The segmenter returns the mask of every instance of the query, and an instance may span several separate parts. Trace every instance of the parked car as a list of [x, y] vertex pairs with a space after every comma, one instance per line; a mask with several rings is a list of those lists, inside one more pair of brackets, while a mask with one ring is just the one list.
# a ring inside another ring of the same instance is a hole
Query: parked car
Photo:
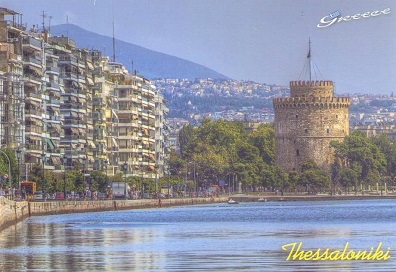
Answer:
[[33, 199], [36, 200], [43, 200], [44, 198], [43, 192], [41, 191], [36, 191], [34, 194], [34, 195]]
[[62, 192], [56, 192], [55, 197], [55, 199], [65, 199], [64, 193]]

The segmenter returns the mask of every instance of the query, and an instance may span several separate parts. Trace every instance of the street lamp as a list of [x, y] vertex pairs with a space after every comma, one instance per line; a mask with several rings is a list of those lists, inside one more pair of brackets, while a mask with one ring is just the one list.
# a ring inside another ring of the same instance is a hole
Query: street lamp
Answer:
[[174, 169], [168, 168], [168, 198], [170, 198], [170, 186], [171, 188], [170, 181], [170, 177], [171, 171], [176, 172], [176, 170]]
[[20, 167], [21, 151], [19, 147], [18, 148], [16, 151], [17, 158], [18, 162], [18, 185], [19, 191], [21, 194], [21, 189], [20, 174]]
[[103, 164], [104, 163], [106, 178], [106, 183], [107, 181], [108, 177], [107, 174], [108, 176], [107, 171], [107, 167], [109, 162], [107, 161], [109, 160], [104, 160]]
[[85, 171], [86, 157], [84, 157], [82, 158], [83, 170], [83, 191], [84, 199], [85, 201], [86, 194], [85, 187], [86, 189], [85, 178]]
[[44, 200], [46, 200], [46, 188], [45, 173], [44, 174], [45, 161], [46, 155], [44, 151], [43, 151], [41, 155], [42, 163], [42, 167], [43, 177], [42, 175], [43, 181], [43, 190]]
[[127, 170], [128, 165], [126, 161], [125, 161], [123, 165], [124, 173], [124, 182], [126, 182], [126, 178]]
[[65, 153], [63, 157], [64, 171], [64, 189], [63, 187], [64, 191], [64, 199], [67, 200], [66, 187], [66, 173], [67, 157]]

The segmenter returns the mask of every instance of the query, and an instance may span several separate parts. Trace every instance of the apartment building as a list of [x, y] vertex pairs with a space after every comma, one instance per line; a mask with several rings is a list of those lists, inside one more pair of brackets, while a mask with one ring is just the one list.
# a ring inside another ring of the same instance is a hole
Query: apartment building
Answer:
[[67, 37], [51, 37], [46, 29], [38, 31], [35, 27], [28, 31], [21, 23], [21, 15], [11, 10], [0, 8], [0, 111], [1, 119], [0, 128], [1, 146], [21, 150], [24, 156], [21, 165], [26, 165], [26, 176], [34, 164], [41, 163], [46, 170], [59, 171], [66, 169], [80, 169], [86, 171], [98, 170], [105, 171], [108, 176], [120, 173], [130, 176], [155, 179], [164, 175], [165, 163], [168, 155], [164, 142], [166, 138], [164, 127], [164, 116], [168, 110], [162, 97], [148, 79], [136, 74], [130, 75], [122, 64], [110, 61], [98, 51], [77, 48], [75, 42]]

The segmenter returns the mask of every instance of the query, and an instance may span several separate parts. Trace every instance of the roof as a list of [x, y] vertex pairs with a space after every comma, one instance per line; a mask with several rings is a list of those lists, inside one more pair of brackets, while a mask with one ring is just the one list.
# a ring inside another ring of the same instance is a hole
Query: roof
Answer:
[[12, 10], [6, 8], [0, 7], [0, 14], [7, 15], [14, 15], [19, 14], [19, 13]]

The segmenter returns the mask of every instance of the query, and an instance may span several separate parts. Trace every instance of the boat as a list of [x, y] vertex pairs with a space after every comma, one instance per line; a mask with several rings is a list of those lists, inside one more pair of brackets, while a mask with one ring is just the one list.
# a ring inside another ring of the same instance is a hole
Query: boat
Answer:
[[258, 202], [267, 202], [267, 199], [262, 197], [258, 199]]
[[228, 204], [239, 204], [239, 202], [232, 199], [229, 199], [228, 202]]

